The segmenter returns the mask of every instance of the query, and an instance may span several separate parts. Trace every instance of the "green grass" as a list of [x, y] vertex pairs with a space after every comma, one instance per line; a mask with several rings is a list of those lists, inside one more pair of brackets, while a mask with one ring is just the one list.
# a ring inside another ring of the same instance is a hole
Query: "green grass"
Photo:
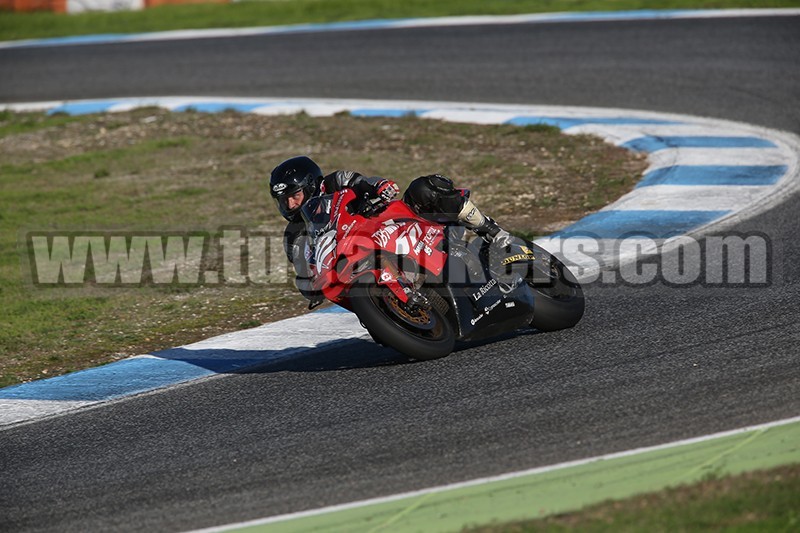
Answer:
[[716, 479], [712, 478], [696, 484], [679, 487], [620, 501], [602, 503], [580, 511], [524, 522], [490, 526], [474, 529], [472, 533], [522, 533], [584, 531], [589, 532], [675, 532], [694, 531], [763, 532], [787, 532], [800, 530], [800, 465], [791, 465], [772, 469]]
[[[132, 290], [93, 288], [36, 290], [25, 277], [26, 257], [20, 248], [26, 230], [121, 228], [143, 231], [170, 228], [201, 227], [227, 223], [256, 227], [262, 222], [264, 199], [253, 192], [243, 193], [244, 181], [257, 193], [260, 176], [250, 171], [229, 182], [203, 183], [222, 173], [213, 168], [227, 150], [237, 151], [233, 140], [211, 141], [197, 134], [191, 135], [192, 123], [180, 135], [163, 130], [143, 139], [126, 133], [132, 125], [123, 126], [118, 116], [48, 116], [38, 113], [0, 115], [0, 141], [4, 144], [0, 175], [0, 193], [3, 199], [0, 216], [0, 386], [71, 371], [161, 348], [173, 343], [270, 320], [272, 314], [295, 313], [302, 309], [287, 285], [269, 292], [196, 289], [190, 292], [179, 287], [143, 287]], [[145, 109], [128, 116], [134, 126], [153, 113], [165, 113]], [[247, 209], [240, 209], [244, 195], [252, 197]], [[253, 308], [268, 298], [271, 303], [263, 308]]]
[[9, 40], [91, 34], [144, 32], [184, 29], [278, 25], [309, 22], [327, 22], [372, 19], [488, 14], [509, 14], [566, 11], [599, 11], [653, 9], [737, 8], [800, 7], [799, 0], [512, 0], [496, 1], [474, 0], [441, 0], [434, 2], [426, 0], [310, 0], [273, 1], [267, 0], [222, 4], [167, 6], [133, 12], [102, 13], [98, 12], [68, 15], [48, 13], [14, 13], [0, 12], [0, 40]]
[[46, 122], [42, 121], [38, 115], [25, 115], [21, 120], [11, 120], [13, 112], [5, 110], [0, 110], [0, 138], [9, 135], [31, 132], [43, 127], [59, 127], [71, 123], [85, 120], [84, 116], [57, 115], [52, 117]]

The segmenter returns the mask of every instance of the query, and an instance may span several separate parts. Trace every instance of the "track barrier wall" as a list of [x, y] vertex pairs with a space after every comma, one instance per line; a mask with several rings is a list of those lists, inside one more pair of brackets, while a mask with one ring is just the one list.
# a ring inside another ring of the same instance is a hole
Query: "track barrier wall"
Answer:
[[90, 11], [118, 11], [137, 10], [164, 5], [210, 3], [228, 3], [229, 0], [0, 0], [0, 11], [28, 12], [39, 11], [50, 11], [60, 13], [78, 13]]

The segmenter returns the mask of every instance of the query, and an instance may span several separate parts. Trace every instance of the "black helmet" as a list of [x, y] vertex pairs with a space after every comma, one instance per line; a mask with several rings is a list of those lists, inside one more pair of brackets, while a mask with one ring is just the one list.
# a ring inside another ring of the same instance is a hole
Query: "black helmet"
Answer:
[[270, 179], [270, 194], [275, 201], [282, 216], [290, 222], [299, 220], [301, 205], [291, 210], [288, 206], [288, 199], [299, 191], [304, 193], [303, 203], [313, 196], [318, 192], [322, 177], [321, 169], [316, 163], [306, 156], [296, 156], [285, 161], [273, 169]]

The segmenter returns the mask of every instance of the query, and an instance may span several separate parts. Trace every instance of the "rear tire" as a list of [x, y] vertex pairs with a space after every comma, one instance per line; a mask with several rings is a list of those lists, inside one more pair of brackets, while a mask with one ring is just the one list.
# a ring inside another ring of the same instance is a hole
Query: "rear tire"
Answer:
[[432, 292], [425, 295], [432, 299], [439, 298], [439, 305], [434, 304], [430, 310], [421, 311], [411, 315], [399, 305], [399, 301], [388, 288], [380, 286], [373, 282], [355, 284], [350, 290], [350, 304], [353, 310], [374, 339], [380, 343], [393, 348], [409, 357], [420, 360], [431, 360], [447, 356], [454, 348], [456, 335], [449, 321], [439, 309], [446, 304], [439, 295]]
[[582, 289], [575, 277], [561, 261], [536, 245], [535, 253], [539, 267], [549, 271], [541, 273], [549, 276], [550, 282], [546, 284], [534, 282], [528, 282], [534, 294], [534, 318], [530, 326], [544, 332], [554, 331], [573, 327], [579, 322], [583, 315], [585, 307], [585, 301]]

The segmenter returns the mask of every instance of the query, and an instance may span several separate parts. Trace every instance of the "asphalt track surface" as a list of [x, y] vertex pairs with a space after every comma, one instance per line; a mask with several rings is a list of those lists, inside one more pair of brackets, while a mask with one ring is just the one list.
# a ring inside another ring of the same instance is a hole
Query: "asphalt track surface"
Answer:
[[[245, 374], [227, 375], [0, 432], [0, 530], [182, 530], [308, 509], [671, 441], [794, 416], [800, 413], [800, 224], [797, 195], [775, 209], [733, 229], [764, 232], [772, 241], [772, 284], [770, 288], [734, 289], [588, 286], [586, 318], [574, 329], [550, 334], [526, 333], [463, 349], [443, 360], [413, 364], [392, 352], [361, 341], [332, 346], [326, 351]], [[734, 119], [800, 133], [800, 17], [557, 24], [354, 32], [0, 51], [0, 102], [135, 95], [315, 96], [420, 99], [625, 107]]]

